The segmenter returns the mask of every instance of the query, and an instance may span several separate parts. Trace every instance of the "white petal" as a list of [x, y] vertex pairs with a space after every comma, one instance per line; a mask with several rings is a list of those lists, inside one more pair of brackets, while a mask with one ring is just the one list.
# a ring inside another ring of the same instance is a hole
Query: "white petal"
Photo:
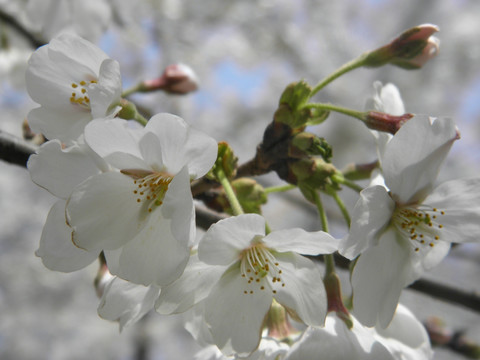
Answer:
[[[276, 254], [276, 258], [282, 271], [281, 277], [281, 281], [274, 283], [273, 288], [277, 293], [273, 295], [276, 300], [284, 306], [298, 315], [301, 320], [308, 325], [317, 326], [323, 326], [327, 309], [326, 291], [323, 284], [322, 275], [317, 265], [308, 259], [295, 253], [283, 253], [281, 254]], [[285, 286], [280, 285], [284, 282]]]
[[108, 57], [102, 50], [92, 43], [81, 38], [81, 37], [71, 33], [65, 33], [51, 40], [49, 45], [47, 45], [49, 52], [49, 57], [55, 64], [58, 70], [62, 71], [69, 75], [75, 82], [78, 82], [92, 76], [98, 77], [98, 75], [101, 63]]
[[378, 238], [388, 224], [395, 208], [395, 204], [384, 187], [376, 185], [365, 189], [360, 193], [360, 197], [355, 206], [352, 214], [351, 227], [349, 233], [346, 238], [341, 241], [340, 246], [340, 253], [349, 259], [353, 259], [368, 248], [378, 243]]
[[170, 227], [170, 221], [162, 218], [160, 212], [156, 211], [149, 218], [147, 223], [137, 236], [128, 242], [123, 246], [118, 265], [118, 270], [111, 269], [112, 273], [126, 280], [147, 286], [153, 284], [160, 286], [167, 285], [180, 277], [184, 270], [189, 258], [189, 250], [187, 241], [179, 241], [171, 234]]
[[252, 295], [249, 293], [245, 294], [244, 289], [246, 281], [240, 275], [238, 264], [234, 264], [222, 277], [212, 290], [205, 303], [205, 320], [210, 325], [212, 334], [216, 345], [221, 349], [224, 354], [230, 355], [235, 352], [242, 356], [249, 354], [257, 348], [261, 338], [262, 325], [266, 314], [271, 304], [272, 296], [270, 291], [254, 291]]
[[71, 107], [70, 101], [72, 80], [68, 75], [59, 70], [58, 66], [49, 58], [49, 52], [48, 45], [41, 47], [35, 51], [29, 59], [25, 77], [27, 90], [32, 100], [44, 106], [52, 108], [67, 109]]
[[384, 360], [393, 360], [395, 359], [382, 344], [376, 341], [374, 337], [374, 332], [370, 329], [365, 328], [354, 318], [352, 318], [354, 327], [350, 330], [342, 320], [338, 319], [333, 312], [327, 316], [326, 323], [324, 328], [315, 328], [311, 327], [307, 328], [301, 338], [293, 344], [285, 359], [292, 360], [303, 360], [318, 359], [319, 354], [322, 354], [322, 358], [334, 360], [342, 360], [346, 359], [365, 360], [379, 359]]
[[119, 104], [122, 88], [122, 84], [120, 74], [120, 67], [117, 61], [110, 59], [105, 59], [100, 66], [98, 83], [89, 86], [88, 94], [90, 99], [92, 118], [102, 118], [109, 114], [109, 110], [113, 104]]
[[212, 225], [201, 240], [198, 249], [199, 259], [204, 262], [214, 265], [228, 265], [237, 260], [241, 251], [249, 247], [252, 240], [257, 236], [265, 236], [265, 221], [262, 216], [255, 214], [246, 214], [221, 220]]
[[327, 233], [322, 231], [314, 232], [308, 232], [299, 228], [275, 231], [267, 235], [262, 241], [264, 243], [270, 248], [278, 252], [286, 252], [293, 251], [300, 254], [310, 255], [327, 254], [335, 252], [338, 248], [338, 241]]
[[85, 128], [85, 141], [98, 155], [102, 157], [113, 166], [119, 169], [150, 169], [143, 159], [139, 149], [138, 142], [143, 133], [143, 129], [136, 129], [130, 128], [127, 121], [118, 119], [98, 119], [88, 124]]
[[93, 176], [82, 183], [74, 190], [67, 203], [67, 221], [74, 231], [73, 239], [76, 245], [87, 250], [112, 250], [120, 247], [137, 235], [144, 225], [144, 220], [141, 203], [137, 203], [137, 196], [133, 192], [136, 187], [132, 179], [125, 175], [114, 172], [110, 172]]
[[[162, 158], [162, 147], [158, 138], [156, 135], [150, 132], [144, 132], [144, 133], [138, 144], [142, 157], [146, 163], [151, 168], [155, 171], [160, 172], [166, 171]], [[175, 176], [175, 173], [169, 173]]]
[[444, 211], [445, 215], [437, 215], [437, 221], [444, 226], [440, 232], [440, 239], [449, 242], [479, 242], [480, 240], [478, 233], [480, 221], [480, 178], [474, 178], [470, 179], [461, 179], [449, 181], [444, 183], [438, 187], [425, 199], [424, 204]]
[[393, 316], [398, 303], [399, 296], [404, 286], [408, 285], [406, 278], [410, 278], [409, 259], [409, 247], [400, 245], [402, 244], [396, 239], [396, 232], [389, 230], [382, 237], [378, 245], [370, 248], [360, 256], [354, 268], [351, 280], [353, 291], [353, 306], [354, 314], [361, 323], [367, 326], [374, 326], [378, 323], [383, 327], [387, 327]]
[[396, 201], [405, 204], [421, 201], [432, 190], [432, 186], [438, 174], [439, 169], [457, 136], [457, 131], [453, 120], [446, 118], [437, 118], [431, 123], [429, 116], [417, 115], [402, 126], [386, 147], [385, 154], [382, 165], [386, 184], [395, 197]]
[[161, 209], [162, 215], [166, 218], [171, 220], [171, 232], [179, 241], [186, 242], [190, 244], [194, 242], [196, 234], [195, 213], [192, 194], [191, 195], [190, 181], [188, 173], [188, 169], [185, 167], [173, 178], [168, 187]]
[[163, 314], [182, 313], [206, 298], [215, 284], [220, 278], [225, 271], [225, 267], [209, 265], [199, 261], [197, 255], [192, 255], [184, 272], [180, 278], [171, 284], [164, 287], [162, 287], [162, 291], [155, 305], [157, 312]]
[[377, 339], [380, 342], [394, 354], [402, 354], [401, 360], [427, 360], [432, 359], [433, 355], [428, 335], [425, 328], [419, 320], [405, 307], [399, 304], [394, 317], [391, 323], [386, 329], [376, 328], [378, 334]]
[[119, 322], [120, 330], [138, 321], [149, 311], [153, 308], [155, 300], [158, 296], [160, 289], [154, 286], [146, 287], [128, 282], [118, 278], [114, 277], [106, 286], [98, 308], [98, 315], [105, 319]]
[[73, 141], [77, 140], [82, 134], [85, 127], [92, 119], [90, 111], [74, 109], [70, 104], [68, 109], [53, 109], [44, 106], [39, 108], [32, 109], [27, 116], [29, 124], [34, 132], [40, 133], [44, 134], [47, 139], [58, 139], [61, 141], [69, 144]]
[[217, 144], [214, 139], [203, 133], [188, 126], [182, 118], [169, 114], [157, 114], [150, 119], [145, 129], [155, 134], [159, 139], [162, 149], [163, 162], [170, 173], [177, 173], [184, 165], [188, 165], [189, 171], [192, 178], [196, 178], [204, 175], [213, 165], [217, 156]]
[[38, 185], [46, 189], [56, 196], [61, 198], [66, 199], [77, 185], [89, 177], [100, 172], [85, 146], [75, 145], [62, 150], [62, 145], [59, 141], [55, 140], [46, 143], [41, 146], [37, 154], [30, 156], [27, 164], [32, 180]]
[[85, 267], [94, 261], [98, 256], [100, 252], [88, 252], [75, 246], [72, 242], [72, 229], [66, 224], [65, 217], [65, 207], [66, 203], [63, 199], [53, 205], [49, 213], [41, 235], [39, 250], [35, 251], [37, 256], [41, 257], [44, 265], [51, 270], [65, 272], [69, 272], [76, 271]]

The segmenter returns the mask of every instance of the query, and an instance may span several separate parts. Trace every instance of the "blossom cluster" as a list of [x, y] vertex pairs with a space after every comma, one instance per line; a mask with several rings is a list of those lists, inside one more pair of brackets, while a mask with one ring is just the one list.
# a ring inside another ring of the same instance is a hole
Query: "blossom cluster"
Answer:
[[[438, 171], [459, 134], [453, 119], [420, 115], [402, 117], [394, 136], [372, 131], [378, 141], [379, 165], [369, 186], [362, 190], [352, 213], [350, 230], [343, 239], [335, 239], [326, 229], [308, 232], [299, 228], [271, 231], [261, 213], [244, 213], [234, 191], [229, 193], [230, 179], [224, 173], [227, 160], [220, 152], [216, 141], [174, 114], [160, 113], [145, 122], [124, 98], [119, 64], [90, 42], [72, 34], [63, 34], [37, 50], [30, 58], [26, 75], [28, 94], [40, 106], [29, 112], [28, 121], [33, 131], [43, 134], [48, 139], [29, 160], [28, 167], [33, 181], [58, 198], [48, 215], [36, 253], [49, 269], [65, 272], [78, 271], [100, 258], [101, 265], [97, 288], [101, 297], [98, 313], [102, 318], [119, 322], [121, 328], [131, 325], [153, 308], [163, 315], [186, 313], [186, 327], [205, 349], [196, 355], [198, 359], [317, 359], [319, 352], [332, 359], [430, 359], [433, 355], [425, 329], [409, 310], [398, 302], [402, 290], [443, 259], [453, 242], [474, 242], [480, 214], [480, 179], [452, 180], [434, 188]], [[340, 175], [329, 162], [323, 143], [303, 148], [296, 142], [295, 155], [285, 160], [289, 182], [300, 187], [307, 200], [319, 204], [317, 190], [338, 192]], [[191, 187], [194, 180], [203, 181], [229, 200], [233, 215], [213, 224], [198, 241], [196, 234], [196, 212]], [[295, 111], [315, 118], [315, 124], [324, 121], [328, 114], [312, 111], [322, 107], [317, 104], [305, 112], [301, 85], [290, 88], [294, 95], [282, 97], [282, 109], [290, 118], [276, 116], [272, 128], [298, 140], [310, 118], [305, 121]], [[197, 87], [195, 76], [180, 65], [166, 70], [160, 81], [144, 82], [135, 90], [141, 92], [161, 89], [174, 94], [190, 92]], [[352, 273], [352, 308], [344, 306], [334, 272], [327, 263], [325, 276], [316, 260], [321, 254], [330, 264], [335, 251], [354, 262]], [[392, 115], [387, 121], [406, 112], [395, 86], [376, 84], [377, 92], [369, 109]], [[405, 35], [401, 40], [408, 43], [410, 36], [421, 42], [420, 47], [407, 60], [394, 41], [395, 53], [391, 54], [383, 48], [368, 59], [406, 61], [421, 55], [420, 66], [426, 61], [424, 49], [433, 30], [429, 28], [425, 39], [419, 38], [424, 32]], [[316, 167], [313, 174], [305, 173], [301, 165], [313, 159]]]

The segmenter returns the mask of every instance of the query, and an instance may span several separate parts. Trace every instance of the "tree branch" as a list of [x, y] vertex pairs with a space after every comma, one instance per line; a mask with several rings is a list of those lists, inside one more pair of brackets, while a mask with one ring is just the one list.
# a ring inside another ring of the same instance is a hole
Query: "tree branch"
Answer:
[[[408, 287], [413, 290], [418, 291], [444, 301], [463, 306], [480, 313], [480, 296], [478, 293], [465, 291], [425, 279], [420, 279]], [[29, 156], [34, 153], [38, 148], [37, 146], [30, 144], [19, 138], [13, 135], [0, 131], [0, 158], [4, 161], [25, 167]], [[216, 212], [201, 206], [196, 206], [196, 222], [198, 226], [204, 229], [208, 229], [213, 224], [227, 216]], [[349, 263], [346, 259], [336, 254], [335, 260], [337, 266], [348, 269]]]
[[18, 21], [16, 18], [0, 9], [0, 21], [4, 22], [13, 28], [27, 40], [35, 49], [45, 44], [45, 41], [41, 40], [36, 37], [20, 23]]

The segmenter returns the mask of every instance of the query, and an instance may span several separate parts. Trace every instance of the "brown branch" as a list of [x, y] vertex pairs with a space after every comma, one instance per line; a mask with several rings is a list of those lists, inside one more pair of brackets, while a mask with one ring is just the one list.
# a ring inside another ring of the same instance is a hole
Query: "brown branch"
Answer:
[[26, 142], [24, 140], [13, 135], [0, 130], [0, 159], [10, 163], [25, 167], [27, 163], [29, 156], [37, 151], [37, 146]]
[[40, 39], [35, 36], [20, 23], [16, 18], [0, 9], [0, 21], [1, 21], [9, 25], [25, 38], [35, 49], [45, 44], [46, 42]]

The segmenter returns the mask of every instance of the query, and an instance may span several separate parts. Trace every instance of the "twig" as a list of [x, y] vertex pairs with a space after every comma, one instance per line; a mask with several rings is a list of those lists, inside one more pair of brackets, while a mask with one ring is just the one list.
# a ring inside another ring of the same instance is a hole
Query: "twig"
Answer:
[[35, 36], [20, 23], [19, 24], [18, 20], [11, 15], [6, 13], [0, 9], [0, 21], [4, 22], [13, 28], [25, 38], [35, 49], [45, 44], [46, 42], [40, 39]]
[[0, 130], [0, 159], [10, 163], [25, 167], [27, 163], [29, 156], [37, 150], [37, 146], [32, 144], [28, 143], [22, 139], [10, 134]]

